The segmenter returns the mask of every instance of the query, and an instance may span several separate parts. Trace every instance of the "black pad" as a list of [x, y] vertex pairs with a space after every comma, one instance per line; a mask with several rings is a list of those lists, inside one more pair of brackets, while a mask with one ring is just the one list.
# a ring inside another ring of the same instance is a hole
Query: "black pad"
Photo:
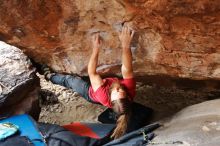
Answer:
[[[142, 127], [147, 124], [149, 124], [149, 121], [153, 113], [153, 110], [150, 108], [143, 105], [139, 103], [133, 102], [131, 105], [132, 110], [132, 114], [130, 122], [128, 126], [128, 131], [126, 132], [130, 132]], [[111, 124], [115, 124], [117, 120], [117, 116], [116, 113], [114, 113], [112, 109], [108, 108], [98, 116], [98, 121], [103, 122], [101, 123]]]

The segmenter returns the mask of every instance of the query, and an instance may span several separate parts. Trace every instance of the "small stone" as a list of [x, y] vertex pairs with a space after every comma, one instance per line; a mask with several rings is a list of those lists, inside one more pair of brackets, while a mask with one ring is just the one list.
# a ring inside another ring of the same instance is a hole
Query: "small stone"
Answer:
[[212, 122], [208, 124], [211, 126], [216, 126], [217, 124], [217, 122]]
[[79, 95], [76, 91], [75, 93], [74, 91], [73, 96], [79, 96]]
[[210, 130], [207, 126], [203, 126], [202, 129], [202, 130], [206, 132], [210, 131]]
[[73, 96], [71, 96], [70, 100], [73, 101], [77, 98]]
[[62, 109], [59, 109], [58, 112], [61, 113], [63, 112]]
[[62, 96], [64, 97], [62, 98], [67, 98], [67, 96], [66, 92], [63, 92]]
[[54, 105], [54, 109], [57, 109], [59, 106], [60, 105], [56, 104]]

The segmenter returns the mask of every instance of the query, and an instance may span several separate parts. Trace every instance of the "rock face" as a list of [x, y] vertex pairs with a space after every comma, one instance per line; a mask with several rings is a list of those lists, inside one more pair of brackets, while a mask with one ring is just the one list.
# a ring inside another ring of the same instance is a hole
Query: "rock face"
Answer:
[[[38, 97], [38, 91], [40, 88], [39, 79], [36, 75], [36, 72], [27, 56], [24, 55], [22, 51], [15, 47], [14, 47], [2, 42], [0, 42], [0, 67], [1, 65], [0, 72], [0, 113], [3, 114], [15, 114], [28, 113], [32, 112], [31, 109], [35, 106], [39, 108]], [[34, 109], [33, 113], [36, 112], [40, 112], [36, 110], [38, 109]]]
[[[157, 134], [156, 138], [152, 141], [157, 143], [159, 142], [158, 146], [165, 146], [163, 145], [170, 146], [176, 145], [193, 146], [218, 146], [220, 142], [219, 133], [220, 135], [220, 109], [219, 111], [220, 100], [219, 99], [215, 100], [209, 101], [203, 103], [191, 106], [184, 109], [168, 120], [164, 123], [164, 126], [154, 132]], [[184, 143], [182, 144], [179, 143], [171, 144], [173, 142], [177, 142], [177, 141]], [[166, 145], [165, 142], [169, 142]]]
[[103, 48], [100, 53], [99, 64], [100, 62], [99, 71], [103, 73], [111, 73], [115, 74], [120, 72], [121, 56], [121, 51], [118, 33], [121, 29], [123, 23], [136, 30], [132, 47], [135, 74], [136, 76], [157, 75], [166, 75], [172, 77], [177, 77], [195, 79], [220, 79], [220, 0], [199, 0], [195, 1], [191, 0], [177, 0], [173, 1], [165, 0], [114, 0], [110, 1], [100, 0], [91, 1], [75, 0], [60, 1], [56, 0], [50, 1], [42, 0], [26, 1], [12, 0], [14, 1], [0, 1], [0, 39], [8, 43], [15, 45], [24, 50], [26, 54], [38, 62], [47, 64], [57, 71], [73, 73], [86, 74], [88, 60], [91, 53], [90, 35], [95, 32], [100, 32], [104, 41]]

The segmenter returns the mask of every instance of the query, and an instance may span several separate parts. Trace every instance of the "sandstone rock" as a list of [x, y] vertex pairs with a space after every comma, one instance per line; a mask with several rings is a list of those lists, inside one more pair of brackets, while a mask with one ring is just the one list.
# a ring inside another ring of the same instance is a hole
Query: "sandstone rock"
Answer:
[[[0, 81], [1, 90], [0, 97], [0, 112], [1, 114], [5, 113], [10, 114], [18, 114], [30, 112], [34, 105], [35, 107], [37, 104], [39, 109], [38, 97], [39, 83], [39, 79], [36, 75], [36, 72], [27, 56], [23, 54], [23, 52], [17, 48], [9, 45], [3, 42], [0, 42]], [[38, 112], [40, 111], [35, 108], [36, 111], [32, 111], [34, 112]]]
[[120, 52], [121, 52], [120, 44], [117, 33], [121, 28], [124, 22], [136, 30], [132, 47], [134, 62], [135, 76], [160, 75], [165, 75], [171, 77], [198, 79], [220, 79], [220, 55], [219, 51], [220, 41], [220, 13], [219, 0], [199, 0], [195, 1], [191, 0], [178, 0], [174, 1], [162, 0], [115, 0], [109, 1], [101, 0], [97, 0], [90, 2], [79, 0], [57, 1], [59, 0], [49, 1], [44, 0], [40, 1], [0, 1], [0, 40], [3, 40], [24, 50], [26, 54], [38, 62], [47, 64], [57, 71], [72, 73], [85, 74], [89, 57], [91, 53], [90, 34], [99, 31], [105, 43], [100, 53], [100, 62], [99, 71], [105, 74], [110, 73], [115, 75], [120, 72], [121, 58]]
[[[164, 120], [164, 126], [155, 131], [156, 135], [157, 135], [153, 142], [159, 142], [158, 146], [164, 146], [164, 142], [173, 142], [178, 141], [189, 144], [191, 146], [218, 146], [220, 142], [219, 136], [220, 132], [218, 128], [220, 125], [220, 108], [219, 110], [220, 100], [218, 99], [214, 100], [205, 102], [195, 105], [186, 108], [181, 111], [169, 119], [168, 118], [165, 122]], [[171, 143], [170, 146], [172, 145]]]

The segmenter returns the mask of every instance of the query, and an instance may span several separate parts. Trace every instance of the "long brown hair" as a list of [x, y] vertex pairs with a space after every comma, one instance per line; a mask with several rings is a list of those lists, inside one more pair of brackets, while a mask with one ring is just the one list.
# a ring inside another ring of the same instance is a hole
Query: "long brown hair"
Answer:
[[[125, 134], [127, 129], [130, 118], [131, 112], [130, 106], [130, 102], [127, 97], [124, 98], [115, 100], [111, 102], [113, 111], [118, 115], [118, 118], [116, 123], [116, 127], [113, 132], [111, 136], [111, 138], [113, 138], [115, 139], [119, 138]], [[121, 85], [122, 87], [120, 88], [124, 89], [125, 88]], [[110, 86], [110, 93], [112, 88]], [[114, 84], [113, 85], [114, 87]]]

